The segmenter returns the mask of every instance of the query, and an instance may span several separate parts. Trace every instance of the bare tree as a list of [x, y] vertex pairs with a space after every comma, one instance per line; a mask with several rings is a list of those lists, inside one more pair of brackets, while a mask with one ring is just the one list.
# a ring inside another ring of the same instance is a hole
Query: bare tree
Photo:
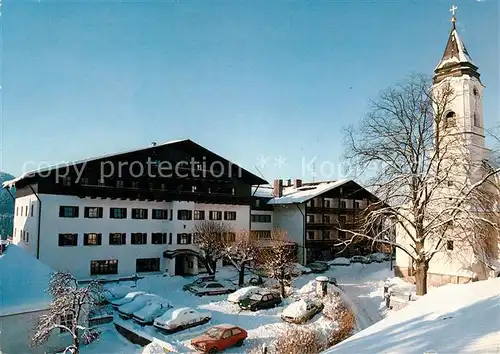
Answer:
[[239, 274], [238, 285], [241, 286], [244, 284], [244, 278], [245, 270], [256, 258], [258, 250], [254, 235], [248, 230], [242, 230], [236, 235], [236, 239], [234, 242], [228, 241], [225, 248], [225, 255], [237, 270]]
[[228, 238], [231, 230], [227, 225], [222, 222], [210, 220], [204, 220], [194, 225], [194, 236], [196, 245], [200, 248], [200, 257], [203, 261], [208, 273], [211, 275], [215, 275], [217, 261], [221, 259], [224, 256]]
[[[346, 230], [352, 237], [360, 236], [396, 247], [406, 253], [414, 262], [417, 293], [421, 295], [427, 293], [427, 273], [430, 261], [452, 241], [476, 243], [473, 236], [477, 234], [485, 236], [487, 229], [498, 231], [496, 204], [491, 202], [498, 193], [491, 180], [499, 169], [488, 168], [485, 160], [478, 160], [469, 148], [471, 144], [460, 131], [460, 124], [451, 109], [452, 103], [457, 97], [449, 83], [443, 81], [439, 87], [433, 87], [430, 81], [422, 77], [414, 77], [406, 83], [389, 89], [381, 94], [378, 100], [372, 102], [371, 111], [356, 128], [348, 127], [346, 134], [347, 151], [345, 158], [352, 173], [368, 175], [367, 187], [381, 200], [370, 205], [360, 217], [360, 226], [356, 231]], [[394, 227], [397, 231], [397, 240], [391, 239], [390, 235]]]
[[275, 229], [271, 231], [270, 239], [257, 241], [259, 249], [258, 253], [257, 262], [266, 272], [270, 278], [275, 279], [280, 285], [280, 293], [282, 297], [286, 297], [285, 286], [287, 282], [292, 276], [293, 265], [296, 260], [295, 249], [295, 244], [288, 239], [286, 231], [278, 229]]
[[47, 341], [53, 331], [58, 330], [70, 333], [72, 338], [72, 345], [66, 348], [64, 352], [78, 354], [80, 346], [80, 339], [88, 340], [97, 335], [97, 333], [86, 326], [88, 315], [90, 311], [99, 307], [102, 302], [103, 296], [103, 289], [101, 284], [96, 281], [92, 281], [85, 286], [81, 286], [75, 278], [69, 272], [56, 272], [51, 275], [48, 291], [53, 297], [48, 313], [40, 316], [34, 329], [34, 333], [29, 344], [33, 347], [39, 346]]

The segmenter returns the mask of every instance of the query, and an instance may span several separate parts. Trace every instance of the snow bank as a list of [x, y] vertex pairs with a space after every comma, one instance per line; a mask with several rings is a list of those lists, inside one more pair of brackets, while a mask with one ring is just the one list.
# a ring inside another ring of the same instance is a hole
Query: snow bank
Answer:
[[345, 341], [325, 352], [329, 354], [340, 353], [421, 353], [428, 352], [451, 353], [500, 353], [500, 278], [490, 280], [461, 285], [448, 285], [433, 289], [426, 295], [383, 320], [356, 334]]
[[16, 245], [11, 244], [6, 247], [5, 252], [0, 257], [0, 316], [10, 315], [23, 312], [43, 310], [48, 308], [52, 300], [50, 294], [46, 292], [53, 269], [43, 263]]
[[283, 310], [283, 315], [289, 317], [295, 318], [300, 317], [307, 312], [307, 304], [305, 300], [301, 299], [291, 304]]

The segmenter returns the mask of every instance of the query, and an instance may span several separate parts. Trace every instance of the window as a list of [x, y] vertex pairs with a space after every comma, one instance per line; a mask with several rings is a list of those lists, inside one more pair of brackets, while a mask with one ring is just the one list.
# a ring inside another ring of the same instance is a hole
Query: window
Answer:
[[192, 220], [192, 210], [178, 210], [177, 215], [177, 219], [180, 220]]
[[232, 334], [233, 336], [237, 335], [241, 333], [241, 330], [237, 328], [233, 328], [232, 330]]
[[125, 219], [127, 216], [127, 209], [125, 208], [110, 208], [110, 218], [115, 219]]
[[139, 188], [139, 183], [138, 181], [134, 181], [131, 183], [131, 187], [134, 188]]
[[154, 209], [153, 208], [152, 219], [160, 220], [160, 219], [164, 220], [168, 219], [168, 209]]
[[341, 225], [342, 225], [346, 224], [347, 220], [347, 216], [345, 215], [340, 215], [339, 217], [339, 221]]
[[260, 207], [260, 200], [258, 199], [256, 200], [255, 201], [255, 205], [257, 208]]
[[86, 177], [82, 177], [80, 181], [80, 184], [83, 185], [88, 185], [89, 183], [89, 179]]
[[177, 235], [177, 244], [191, 244], [192, 242], [191, 238], [191, 234], [185, 233], [181, 233]]
[[99, 187], [104, 187], [105, 185], [105, 180], [103, 179], [98, 179], [97, 184]]
[[28, 214], [28, 205], [26, 205], [25, 210], [25, 215], [27, 218]]
[[75, 206], [60, 206], [59, 212], [59, 216], [62, 217], [70, 217], [77, 218], [79, 213], [79, 207]]
[[101, 245], [102, 243], [102, 238], [100, 233], [85, 233], [84, 236], [84, 245], [86, 246]]
[[355, 201], [354, 204], [354, 208], [356, 209], [360, 209], [360, 205], [359, 201]]
[[25, 241], [28, 242], [29, 242], [29, 232], [26, 232], [26, 237]]
[[132, 211], [132, 219], [147, 219], [148, 217], [148, 209], [143, 209], [133, 208]]
[[447, 185], [450, 187], [454, 185], [453, 181], [447, 181]]
[[173, 209], [170, 209], [169, 212], [169, 220], [173, 220]]
[[192, 186], [192, 191], [193, 193], [197, 191], [197, 186], [195, 185]]
[[103, 208], [101, 207], [85, 207], [84, 212], [84, 217], [87, 218], [102, 218], [103, 216]]
[[169, 235], [168, 244], [172, 244], [172, 233], [169, 233]]
[[447, 250], [453, 250], [454, 248], [454, 246], [453, 241], [448, 240], [447, 243]]
[[95, 260], [91, 261], [91, 263], [90, 268], [91, 266], [90, 274], [92, 275], [96, 275], [117, 274], [118, 272], [118, 260], [113, 259], [111, 260]]
[[251, 222], [272, 223], [271, 222], [271, 215], [266, 215], [252, 214], [251, 217]]
[[156, 272], [160, 270], [160, 258], [145, 258], [141, 259], [136, 259], [136, 272]]
[[194, 213], [194, 220], [204, 220], [205, 218], [205, 211], [201, 210], [195, 210]]
[[131, 244], [147, 244], [147, 234], [145, 233], [132, 233], [131, 236]]
[[33, 217], [34, 213], [34, 205], [31, 205], [31, 217]]
[[110, 233], [109, 236], [109, 244], [112, 245], [125, 245], [126, 243], [126, 234], [124, 233]]
[[[69, 327], [67, 328], [72, 329], [74, 316], [73, 317], [73, 313], [68, 313], [64, 315], [61, 315], [60, 317], [59, 324], [62, 326]], [[63, 333], [67, 331], [66, 330], [61, 328], [59, 333]]]
[[21, 216], [23, 216], [23, 207], [21, 205]]
[[116, 188], [124, 188], [124, 181], [122, 180], [117, 180], [116, 183]]
[[236, 220], [236, 212], [234, 211], [225, 211], [224, 214], [224, 220], [228, 220], [232, 221]]
[[167, 242], [167, 233], [152, 233], [152, 244], [166, 244]]
[[473, 115], [473, 122], [474, 126], [478, 127], [480, 126], [478, 118], [477, 112], [474, 112]]
[[331, 206], [330, 200], [324, 200], [324, 207], [326, 208], [330, 208]]
[[329, 223], [331, 222], [331, 218], [330, 215], [323, 215], [323, 223]]
[[261, 230], [257, 231], [252, 231], [252, 232], [257, 240], [269, 240], [271, 237], [271, 231], [267, 230]]
[[451, 127], [456, 126], [456, 116], [455, 112], [451, 111], [447, 113], [445, 117], [445, 126], [447, 127]]
[[326, 240], [330, 240], [331, 238], [331, 231], [323, 231], [323, 239]]
[[342, 200], [340, 200], [339, 203], [339, 208], [344, 209], [346, 208], [346, 201]]
[[67, 176], [66, 176], [64, 177], [63, 178], [63, 185], [66, 186], [71, 186], [71, 177]]
[[231, 192], [232, 190], [232, 195], [235, 195], [235, 188], [232, 188]]
[[339, 231], [339, 238], [340, 240], [344, 240], [346, 237], [346, 232], [344, 231]]
[[78, 242], [78, 234], [73, 234], [67, 233], [65, 234], [59, 234], [59, 246], [77, 246]]
[[209, 219], [212, 220], [222, 220], [222, 212], [220, 211], [210, 211], [209, 214]]

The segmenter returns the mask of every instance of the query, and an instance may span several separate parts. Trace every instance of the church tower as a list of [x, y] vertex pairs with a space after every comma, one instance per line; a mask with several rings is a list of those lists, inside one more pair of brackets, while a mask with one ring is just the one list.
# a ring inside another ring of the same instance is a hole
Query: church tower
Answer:
[[446, 126], [451, 128], [446, 132], [461, 135], [468, 150], [468, 154], [473, 164], [480, 164], [487, 156], [487, 150], [485, 146], [484, 124], [482, 102], [482, 96], [484, 87], [481, 82], [478, 68], [472, 60], [456, 28], [456, 21], [455, 12], [457, 7], [453, 6], [450, 10], [452, 14], [452, 28], [441, 60], [434, 71], [433, 88], [437, 92], [446, 85], [450, 85], [453, 90], [453, 98], [446, 108], [444, 115]]

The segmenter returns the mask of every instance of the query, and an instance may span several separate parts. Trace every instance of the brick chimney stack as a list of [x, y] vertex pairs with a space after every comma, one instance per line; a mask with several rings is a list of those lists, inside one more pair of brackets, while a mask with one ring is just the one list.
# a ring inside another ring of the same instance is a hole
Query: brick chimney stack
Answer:
[[295, 179], [294, 184], [295, 188], [300, 188], [302, 185], [302, 180], [300, 179]]
[[283, 180], [281, 179], [275, 179], [274, 182], [273, 187], [273, 191], [274, 197], [278, 197], [278, 198], [283, 196]]

